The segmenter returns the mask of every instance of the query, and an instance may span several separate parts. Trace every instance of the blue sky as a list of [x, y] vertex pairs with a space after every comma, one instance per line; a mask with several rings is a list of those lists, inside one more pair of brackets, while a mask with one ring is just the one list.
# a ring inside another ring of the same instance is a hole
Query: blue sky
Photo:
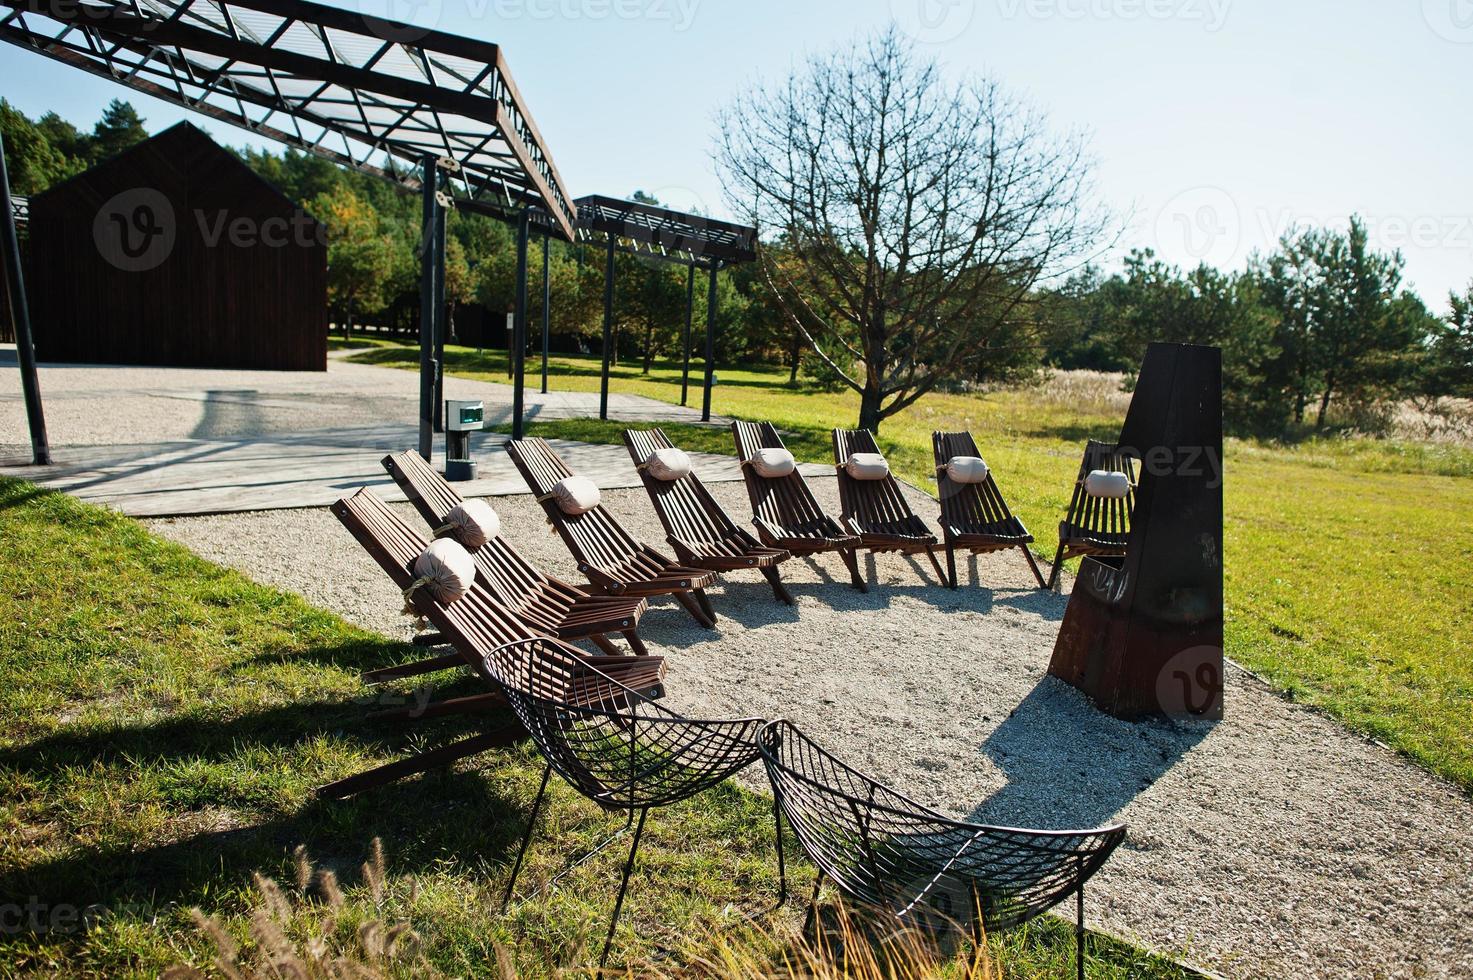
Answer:
[[[1343, 223], [1352, 212], [1366, 216], [1377, 246], [1406, 253], [1408, 279], [1435, 309], [1445, 309], [1447, 292], [1473, 282], [1473, 100], [1473, 0], [558, 0], [332, 0], [338, 4], [502, 43], [512, 71], [573, 194], [650, 192], [674, 204], [723, 213], [722, 195], [709, 158], [714, 113], [751, 78], [784, 76], [797, 58], [827, 50], [895, 20], [954, 73], [987, 73], [1047, 111], [1060, 128], [1081, 127], [1091, 132], [1102, 198], [1129, 219], [1122, 246], [1151, 246], [1173, 262], [1240, 267], [1252, 250], [1268, 247], [1293, 223]], [[0, 49], [0, 92], [32, 116], [50, 109], [89, 125], [112, 96], [129, 96], [155, 128], [184, 117], [181, 111], [7, 45]], [[194, 116], [222, 142], [247, 143], [245, 132]]]

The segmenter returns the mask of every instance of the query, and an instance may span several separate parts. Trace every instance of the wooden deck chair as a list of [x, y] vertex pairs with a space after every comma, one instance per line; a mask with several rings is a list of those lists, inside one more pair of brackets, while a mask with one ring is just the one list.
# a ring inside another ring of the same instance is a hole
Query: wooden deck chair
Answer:
[[[1090, 440], [1087, 445], [1065, 518], [1059, 525], [1059, 544], [1048, 584], [1049, 589], [1057, 587], [1063, 563], [1071, 558], [1089, 555], [1102, 556], [1123, 556], [1126, 551], [1136, 478], [1133, 459], [1127, 455], [1120, 453], [1117, 446]], [[1086, 492], [1086, 482], [1089, 474], [1097, 470], [1124, 473], [1130, 485], [1130, 492], [1123, 498], [1099, 497]]]
[[658, 479], [650, 473], [645, 463], [658, 450], [675, 448], [662, 431], [657, 428], [646, 431], [624, 430], [624, 441], [678, 560], [685, 564], [719, 573], [744, 569], [758, 570], [768, 579], [776, 598], [792, 606], [795, 600], [780, 580], [779, 564], [792, 556], [786, 549], [766, 547], [748, 532], [738, 527], [694, 473], [672, 482]]
[[[480, 575], [498, 598], [526, 621], [549, 635], [565, 640], [589, 639], [610, 656], [621, 652], [608, 640], [608, 634], [622, 634], [636, 654], [649, 654], [637, 633], [638, 622], [648, 606], [642, 597], [597, 595], [545, 575], [518, 552], [504, 536], [499, 535], [475, 550], [470, 549]], [[453, 509], [464, 500], [418, 453], [412, 451], [384, 457], [382, 465], [437, 534]]]
[[[455, 655], [439, 659], [438, 669], [466, 665], [484, 676], [484, 658], [507, 644], [546, 637], [498, 601], [479, 579], [461, 600], [447, 606], [418, 591], [412, 598], [413, 608], [431, 622], [455, 649]], [[415, 579], [412, 569], [415, 561], [430, 542], [367, 490], [333, 504], [332, 512], [402, 591], [411, 587]], [[339, 799], [503, 745], [522, 737], [514, 726], [509, 730], [481, 734], [326, 785], [317, 791], [324, 798]], [[662, 657], [632, 656], [585, 656], [585, 663], [634, 689], [656, 696], [663, 694], [664, 661]], [[497, 692], [439, 702], [414, 715], [406, 711], [380, 713], [380, 717], [400, 716], [420, 720], [505, 707], [504, 695]], [[581, 695], [587, 705], [601, 704], [587, 689]], [[437, 669], [423, 662], [416, 673]]]
[[1046, 587], [1045, 580], [1029, 546], [1035, 539], [1019, 519], [1013, 514], [998, 488], [990, 471], [982, 483], [959, 483], [949, 479], [947, 463], [955, 457], [981, 457], [971, 433], [965, 432], [951, 433], [933, 432], [933, 449], [941, 512], [941, 522], [947, 553], [950, 588], [957, 589], [956, 550], [983, 554], [1014, 548], [1021, 549], [1041, 589]]
[[643, 597], [670, 595], [683, 605], [700, 624], [713, 629], [717, 618], [704, 589], [716, 581], [715, 572], [680, 565], [661, 553], [635, 540], [601, 504], [578, 516], [565, 514], [551, 495], [556, 484], [575, 475], [543, 439], [536, 437], [508, 443], [509, 455], [579, 567], [594, 588], [609, 595]]
[[786, 449], [773, 424], [734, 421], [732, 428], [737, 453], [753, 510], [753, 521], [761, 541], [767, 546], [786, 550], [795, 555], [808, 556], [825, 552], [837, 552], [849, 569], [853, 586], [861, 592], [868, 592], [868, 586], [860, 572], [856, 552], [862, 543], [858, 535], [846, 531], [820, 507], [798, 469], [784, 477], [770, 478], [760, 476], [750, 464], [757, 451], [765, 448]]
[[912, 510], [898, 481], [888, 473], [879, 479], [863, 480], [851, 476], [845, 465], [855, 453], [867, 453], [881, 455], [873, 435], [867, 430], [844, 430], [835, 428], [832, 433], [833, 447], [842, 512], [841, 523], [844, 528], [859, 535], [864, 548], [872, 553], [927, 554], [940, 582], [946, 581], [935, 552], [940, 540]]

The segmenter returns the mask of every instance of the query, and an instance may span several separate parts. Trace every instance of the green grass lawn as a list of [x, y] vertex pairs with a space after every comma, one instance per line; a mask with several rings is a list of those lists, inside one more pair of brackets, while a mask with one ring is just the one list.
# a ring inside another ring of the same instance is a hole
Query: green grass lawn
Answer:
[[[1286, 446], [1230, 440], [1225, 449], [1227, 654], [1303, 701], [1320, 707], [1464, 787], [1473, 791], [1473, 593], [1468, 584], [1473, 541], [1473, 451], [1454, 447], [1380, 440], [1327, 438]], [[1099, 398], [1070, 401], [1029, 389], [970, 395], [934, 394], [884, 424], [880, 440], [898, 473], [924, 489], [931, 487], [931, 431], [969, 428], [975, 435], [1015, 510], [1035, 534], [1049, 559], [1086, 438], [1115, 439], [1122, 421], [1118, 408]], [[849, 393], [826, 393], [805, 382], [789, 387], [786, 370], [720, 369], [712, 407], [721, 415], [772, 421], [790, 434], [788, 445], [801, 460], [832, 463], [829, 428], [855, 424], [858, 398]], [[646, 377], [635, 364], [615, 368], [612, 389], [678, 403], [680, 368], [661, 363]], [[450, 348], [446, 370], [459, 376], [504, 382], [506, 353]], [[598, 391], [598, 359], [558, 356], [549, 364], [553, 390]], [[534, 425], [533, 433], [592, 442], [620, 442], [621, 424], [578, 420]], [[665, 426], [673, 441], [687, 448], [731, 454], [728, 432], [696, 426]], [[389, 345], [354, 356], [365, 363], [417, 367], [417, 350]], [[529, 361], [529, 383], [536, 384], [536, 360]], [[689, 401], [701, 403], [697, 386]]]
[[[349, 900], [334, 916], [352, 930], [365, 919], [408, 920], [420, 934], [427, 963], [451, 975], [505, 975], [497, 957], [529, 976], [587, 963], [601, 941], [622, 857], [616, 847], [581, 869], [553, 896], [499, 914], [499, 895], [542, 769], [529, 745], [497, 752], [345, 802], [318, 803], [314, 787], [470, 729], [464, 720], [407, 728], [373, 722], [360, 671], [416, 658], [415, 649], [394, 644], [152, 536], [134, 521], [23, 482], [0, 479], [0, 651], [0, 975], [150, 976], [183, 959], [204, 967], [212, 947], [186, 914], [193, 905], [219, 916], [231, 933], [245, 937], [255, 897], [253, 870], [291, 882], [297, 845], [341, 879]], [[666, 967], [706, 952], [703, 939], [754, 916], [780, 936], [801, 918], [802, 901], [769, 920], [775, 886], [770, 801], [729, 784], [651, 817], [624, 917], [616, 957], [662, 956]], [[609, 830], [615, 819], [556, 785], [521, 882], [531, 888]], [[1072, 929], [1052, 918], [1011, 934], [996, 948], [1010, 977], [1071, 976]], [[1118, 943], [1101, 940], [1090, 967], [1091, 977], [1180, 977], [1184, 971]], [[387, 846], [387, 874], [379, 895], [360, 872], [376, 837]], [[794, 889], [804, 893], [810, 871], [797, 861]]]

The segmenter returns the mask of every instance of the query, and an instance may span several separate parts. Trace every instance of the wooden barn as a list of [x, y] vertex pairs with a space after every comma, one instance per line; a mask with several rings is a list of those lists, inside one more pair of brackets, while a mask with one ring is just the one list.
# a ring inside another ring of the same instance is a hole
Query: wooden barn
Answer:
[[183, 122], [61, 184], [30, 198], [28, 285], [37, 354], [42, 361], [325, 371], [327, 344], [327, 230], [200, 129]]

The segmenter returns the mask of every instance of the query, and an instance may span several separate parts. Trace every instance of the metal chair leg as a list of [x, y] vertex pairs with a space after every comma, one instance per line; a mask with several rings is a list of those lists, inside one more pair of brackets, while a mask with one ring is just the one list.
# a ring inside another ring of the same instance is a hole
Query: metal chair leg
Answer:
[[536, 822], [546, 791], [552, 769], [549, 764], [545, 769], [537, 796], [528, 821], [527, 830], [522, 842], [503, 898], [502, 910], [504, 913], [509, 904], [514, 891], [514, 887], [521, 868], [533, 834]]
[[1077, 974], [1078, 980], [1084, 980], [1085, 975], [1084, 958], [1084, 943], [1085, 939], [1084, 918], [1084, 886], [1082, 883], [1077, 891], [1076, 922], [1076, 952]]
[[608, 958], [629, 880], [633, 869], [643, 829], [648, 813], [648, 808], [640, 811], [629, 855], [624, 868], [620, 889], [616, 901], [605, 944], [599, 962], [600, 970], [604, 966]]
[[814, 924], [816, 917], [817, 903], [823, 878], [822, 873], [815, 873], [814, 886], [810, 897], [810, 901], [803, 928], [803, 935], [807, 935]]
[[782, 818], [780, 802], [775, 796], [773, 806], [775, 829], [775, 842], [780, 880], [780, 887], [777, 907], [781, 908], [787, 901], [788, 893], [784, 851], [782, 835]]

